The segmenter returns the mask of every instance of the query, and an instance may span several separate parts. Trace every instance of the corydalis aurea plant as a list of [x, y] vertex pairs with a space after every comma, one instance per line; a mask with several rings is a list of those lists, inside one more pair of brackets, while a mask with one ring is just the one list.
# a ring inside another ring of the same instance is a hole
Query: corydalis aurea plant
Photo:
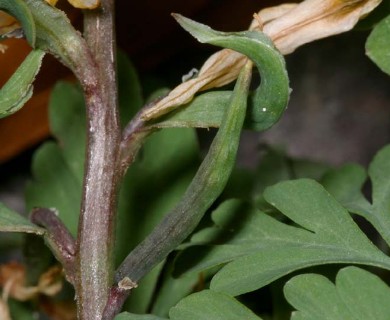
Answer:
[[[364, 17], [380, 4], [382, 0], [307, 0], [297, 4], [290, 3], [263, 9], [256, 16], [250, 26], [250, 30], [260, 29], [271, 38], [281, 53], [285, 55], [291, 53], [301, 45], [323, 38], [351, 30], [362, 17]], [[197, 77], [181, 84], [172, 90], [169, 95], [160, 101], [152, 108], [143, 112], [142, 116], [143, 120], [150, 120], [165, 114], [182, 105], [191, 101], [197, 92], [225, 85], [236, 79], [241, 69], [248, 59], [244, 55], [228, 49], [223, 49], [212, 55], [202, 66]]]

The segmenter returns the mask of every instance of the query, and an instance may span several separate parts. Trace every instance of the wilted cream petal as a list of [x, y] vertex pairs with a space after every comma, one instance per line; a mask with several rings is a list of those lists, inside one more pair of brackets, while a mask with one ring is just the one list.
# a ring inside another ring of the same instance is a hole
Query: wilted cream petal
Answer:
[[[271, 7], [266, 8], [261, 10], [258, 14], [263, 24], [264, 25], [271, 21], [276, 19], [284, 15], [290, 11], [298, 5], [297, 3], [286, 3], [277, 6]], [[258, 25], [258, 24], [255, 18], [251, 24], [249, 28], [251, 30], [256, 29]]]
[[[263, 32], [269, 36], [282, 54], [287, 54], [292, 52], [298, 47], [306, 43], [329, 36], [345, 32], [353, 28], [360, 18], [372, 11], [382, 0], [307, 0], [298, 4], [294, 3], [288, 3], [273, 7], [264, 9], [259, 12], [257, 18], [252, 21], [250, 28], [252, 30], [263, 28]], [[197, 92], [215, 87], [220, 87], [236, 79], [241, 68], [246, 62], [245, 56], [233, 51], [224, 49], [211, 56], [202, 67], [197, 78], [190, 80], [179, 85], [153, 107], [143, 112], [142, 119], [149, 120], [165, 114], [179, 106], [190, 101]]]
[[319, 39], [345, 32], [351, 30], [360, 18], [364, 16], [374, 9], [382, 0], [306, 0], [284, 15], [276, 19], [265, 25], [263, 30], [274, 42], [276, 46], [284, 55], [292, 52], [298, 47], [306, 43]]
[[141, 117], [145, 120], [149, 120], [161, 115], [165, 114], [179, 106], [191, 101], [196, 92], [208, 89], [208, 88], [219, 87], [229, 83], [236, 79], [239, 72], [246, 62], [246, 57], [239, 53], [228, 49], [224, 49], [215, 53], [211, 56], [209, 58], [202, 67], [197, 77], [181, 84], [174, 89], [164, 98], [159, 101], [156, 105], [149, 109], [144, 110]]
[[73, 6], [77, 8], [84, 9], [93, 9], [97, 8], [100, 4], [100, 0], [68, 0], [69, 3]]

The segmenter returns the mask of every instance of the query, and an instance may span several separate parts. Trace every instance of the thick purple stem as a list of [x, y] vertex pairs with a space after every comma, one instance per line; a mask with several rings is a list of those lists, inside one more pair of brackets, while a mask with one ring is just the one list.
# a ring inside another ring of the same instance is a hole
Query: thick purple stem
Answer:
[[102, 0], [100, 9], [85, 12], [85, 35], [95, 66], [89, 66], [93, 69], [83, 70], [90, 75], [80, 75], [85, 94], [87, 113], [87, 154], [85, 170], [83, 196], [80, 218], [77, 248], [79, 268], [77, 285], [76, 289], [78, 297], [78, 316], [80, 320], [101, 320], [104, 307], [107, 301], [110, 287], [112, 283], [113, 265], [112, 255], [114, 238], [114, 231], [119, 173], [119, 163], [118, 159], [120, 138], [120, 130], [117, 107], [117, 89], [115, 65], [114, 6], [114, 0]]

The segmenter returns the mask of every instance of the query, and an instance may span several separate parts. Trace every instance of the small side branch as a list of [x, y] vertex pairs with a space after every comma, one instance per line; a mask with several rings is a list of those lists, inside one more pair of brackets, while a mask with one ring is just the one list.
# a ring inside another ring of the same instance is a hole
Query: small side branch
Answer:
[[35, 208], [30, 215], [30, 220], [34, 223], [46, 229], [47, 231], [45, 239], [57, 259], [63, 266], [67, 280], [74, 285], [75, 283], [75, 259], [76, 247], [74, 239], [66, 227], [53, 210], [45, 208]]

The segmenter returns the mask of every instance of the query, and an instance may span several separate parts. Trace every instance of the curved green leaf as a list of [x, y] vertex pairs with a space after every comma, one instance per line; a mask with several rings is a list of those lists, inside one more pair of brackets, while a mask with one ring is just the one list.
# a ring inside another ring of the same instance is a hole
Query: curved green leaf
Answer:
[[39, 235], [44, 235], [45, 230], [35, 225], [25, 218], [19, 214], [11, 210], [5, 206], [0, 202], [0, 232], [16, 232], [31, 233]]
[[36, 33], [36, 28], [34, 20], [29, 8], [23, 0], [0, 0], [0, 10], [5, 11], [16, 18], [20, 23], [22, 25], [23, 31], [29, 43], [33, 47], [35, 47]]
[[261, 320], [261, 318], [257, 316], [250, 310], [230, 296], [209, 290], [205, 290], [194, 294], [193, 294], [183, 299], [174, 307], [170, 310], [169, 314], [171, 320], [244, 320]]
[[40, 68], [45, 53], [40, 50], [33, 50], [26, 58], [7, 82], [0, 90], [0, 119], [14, 113], [20, 109], [32, 96], [33, 88], [32, 82], [33, 82]]
[[116, 276], [118, 282], [128, 275], [133, 281], [137, 281], [150, 271], [153, 267], [161, 261], [173, 250], [194, 230], [206, 211], [220, 194], [225, 186], [234, 165], [240, 137], [241, 129], [244, 121], [247, 96], [251, 74], [248, 65], [241, 73], [236, 85], [234, 94], [228, 112], [226, 112], [220, 128], [213, 141], [208, 153], [199, 168], [196, 174], [181, 200], [176, 206], [160, 223], [145, 240], [130, 253], [118, 269]]
[[293, 313], [291, 320], [307, 320], [311, 319], [322, 320], [365, 320], [370, 319], [381, 320], [385, 320], [389, 319], [390, 311], [390, 288], [377, 276], [357, 267], [348, 267], [339, 271], [336, 278], [336, 285], [322, 275], [312, 274], [306, 274], [297, 276], [288, 281], [283, 289], [287, 300], [298, 310]]
[[390, 61], [389, 57], [390, 53], [390, 43], [388, 40], [390, 29], [390, 16], [388, 16], [377, 24], [371, 33], [367, 40], [366, 45], [366, 53], [374, 63], [376, 63], [381, 70], [390, 75]]
[[[260, 85], [255, 92], [252, 98], [252, 102], [248, 109], [247, 122], [247, 126], [256, 130], [266, 130], [277, 122], [286, 108], [290, 93], [288, 77], [283, 56], [275, 49], [272, 42], [265, 34], [255, 31], [250, 31], [231, 33], [220, 32], [213, 30], [209, 27], [186, 18], [180, 15], [176, 14], [174, 16], [181, 26], [189, 32], [199, 41], [203, 43], [208, 43], [237, 51], [246, 55], [255, 63], [262, 76], [262, 80]], [[211, 96], [214, 98], [212, 102], [217, 105], [217, 109], [225, 110], [228, 99], [228, 93], [220, 93], [216, 100], [216, 96]], [[214, 122], [218, 122], [218, 114], [212, 110], [209, 116], [210, 118], [215, 117]], [[199, 115], [204, 120], [207, 110], [202, 110]], [[193, 121], [196, 121], [194, 114], [188, 107], [187, 113], [192, 112]], [[186, 117], [191, 116], [191, 114], [187, 114]]]

